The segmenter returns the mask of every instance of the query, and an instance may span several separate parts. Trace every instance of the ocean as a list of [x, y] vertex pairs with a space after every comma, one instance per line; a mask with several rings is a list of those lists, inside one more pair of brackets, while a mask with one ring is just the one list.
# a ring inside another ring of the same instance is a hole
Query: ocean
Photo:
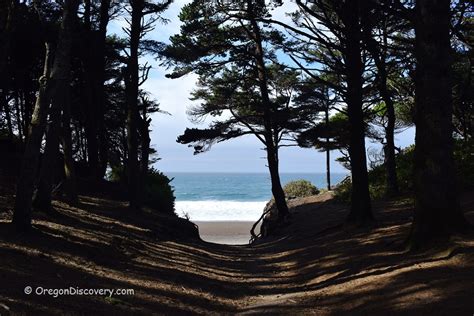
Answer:
[[[265, 205], [271, 198], [271, 184], [269, 174], [263, 173], [166, 173], [169, 177], [174, 178], [171, 184], [174, 188], [176, 199], [176, 213], [182, 217], [188, 216], [193, 221], [256, 221], [261, 215]], [[326, 188], [326, 175], [322, 173], [282, 173], [280, 177], [283, 185], [293, 180], [305, 179], [311, 182], [319, 188]], [[335, 173], [330, 175], [332, 184], [336, 184], [345, 178], [346, 174], [340, 173]]]

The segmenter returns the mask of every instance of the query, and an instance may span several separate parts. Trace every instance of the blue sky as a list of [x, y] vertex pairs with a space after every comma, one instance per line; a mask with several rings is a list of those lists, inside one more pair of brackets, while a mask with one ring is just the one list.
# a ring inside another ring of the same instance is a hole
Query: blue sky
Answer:
[[[198, 155], [193, 155], [193, 149], [181, 144], [176, 143], [177, 136], [183, 133], [186, 127], [201, 127], [190, 122], [186, 114], [187, 108], [193, 104], [189, 99], [190, 93], [194, 88], [197, 77], [193, 74], [177, 79], [169, 79], [165, 78], [167, 70], [159, 66], [159, 62], [147, 57], [146, 59], [153, 67], [148, 80], [143, 86], [160, 104], [161, 109], [170, 113], [172, 115], [154, 114], [152, 118], [152, 126], [151, 141], [152, 145], [158, 152], [161, 159], [154, 167], [165, 172], [267, 172], [265, 157], [265, 153], [262, 149], [262, 145], [255, 137], [251, 135], [223, 143], [217, 144], [208, 152]], [[296, 147], [286, 147], [281, 149], [280, 158], [281, 172], [305, 172], [312, 173], [325, 171], [325, 154], [312, 149], [303, 149]], [[165, 25], [157, 25], [155, 30], [149, 34], [148, 38], [164, 42], [168, 41], [169, 36], [178, 33], [180, 23], [178, 17], [179, 11], [184, 4], [190, 2], [189, 0], [176, 0], [164, 15], [170, 22]], [[400, 147], [406, 147], [414, 142], [414, 129], [412, 128], [396, 136], [396, 144]], [[285, 12], [291, 11], [295, 4], [286, 1], [284, 6], [274, 13], [274, 17], [278, 19], [285, 19]], [[123, 18], [112, 22], [109, 28], [109, 33], [115, 33], [124, 36], [121, 28], [124, 24]], [[332, 160], [331, 167], [334, 172], [348, 172], [338, 163]], [[378, 145], [367, 142], [367, 147], [379, 147]], [[338, 153], [334, 151], [332, 157], [337, 157]]]

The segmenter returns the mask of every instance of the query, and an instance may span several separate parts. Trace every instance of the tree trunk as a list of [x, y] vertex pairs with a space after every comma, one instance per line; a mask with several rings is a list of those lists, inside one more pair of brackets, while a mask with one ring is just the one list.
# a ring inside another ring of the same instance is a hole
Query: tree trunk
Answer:
[[[330, 152], [329, 145], [330, 139], [328, 136], [326, 139], [326, 145], [328, 146], [326, 150], [326, 170], [327, 186], [327, 190], [331, 190], [331, 183], [330, 164]], [[329, 126], [329, 106], [325, 111], [325, 120], [326, 126]]]
[[21, 115], [22, 117], [20, 103], [20, 99], [18, 96], [18, 91], [16, 91], [15, 94], [15, 103], [14, 101], [15, 109], [15, 113], [16, 125], [18, 132], [18, 139], [22, 142], [24, 141], [24, 137], [22, 136], [24, 135], [22, 121]]
[[10, 57], [11, 41], [12, 32], [14, 31], [15, 15], [16, 8], [17, 4], [17, 0], [10, 0], [6, 2], [7, 10], [5, 23], [3, 31], [0, 28], [0, 42], [2, 43], [0, 46], [0, 89], [5, 88], [9, 79], [7, 75], [6, 76], [8, 66], [8, 62]]
[[7, 96], [5, 91], [0, 91], [0, 110], [3, 106], [3, 108], [5, 115], [6, 123], [7, 121], [8, 136], [10, 140], [13, 140], [14, 135], [13, 131], [13, 127], [11, 118], [11, 114], [9, 106], [7, 99]]
[[359, 22], [360, 10], [359, 0], [345, 1], [343, 16], [343, 22], [347, 30], [344, 56], [347, 75], [347, 93], [346, 100], [348, 108], [348, 114], [350, 133], [349, 146], [349, 150], [352, 178], [352, 188], [350, 212], [346, 221], [357, 224], [365, 224], [373, 220], [370, 198], [365, 145], [365, 126], [363, 108], [363, 76], [364, 67], [362, 62], [361, 37], [361, 27]]
[[34, 207], [45, 212], [51, 211], [52, 207], [51, 203], [52, 199], [52, 190], [57, 168], [59, 152], [59, 141], [61, 113], [61, 106], [60, 101], [55, 97], [51, 108], [50, 117], [50, 121], [47, 127], [46, 138], [46, 144], [43, 156], [40, 172], [40, 177], [37, 190], [33, 202]]
[[272, 191], [278, 212], [278, 220], [284, 220], [289, 213], [284, 192], [280, 180], [278, 166], [278, 145], [276, 140], [279, 137], [273, 137], [274, 131], [271, 119], [272, 111], [268, 88], [268, 83], [261, 36], [260, 29], [257, 22], [254, 17], [253, 4], [250, 0], [247, 3], [248, 17], [249, 15], [253, 34], [252, 34], [255, 45], [255, 57], [260, 91], [264, 108], [264, 127], [267, 134], [265, 138], [266, 144], [267, 157], [268, 167], [270, 172], [272, 185]]
[[416, 94], [415, 98], [416, 106], [415, 122], [416, 126], [414, 175], [415, 195], [415, 210], [410, 239], [413, 248], [430, 246], [433, 241], [446, 238], [452, 233], [461, 231], [467, 228], [468, 224], [461, 210], [457, 197], [453, 152], [452, 125], [452, 107], [450, 73], [451, 69], [450, 24], [450, 0], [417, 0], [415, 10], [416, 14], [415, 25], [416, 40], [415, 45], [415, 51], [417, 63], [415, 82]]
[[138, 52], [140, 39], [142, 11], [144, 6], [143, 0], [132, 1], [132, 12], [129, 43], [130, 47], [130, 54], [126, 71], [126, 78], [125, 82], [126, 86], [127, 106], [127, 136], [128, 158], [127, 168], [128, 172], [129, 200], [129, 207], [133, 209], [141, 209], [140, 186], [140, 171], [138, 157], [138, 121], [139, 117], [138, 106], [139, 80], [139, 75]]
[[29, 135], [24, 154], [20, 176], [17, 186], [13, 219], [13, 223], [19, 232], [31, 229], [31, 210], [35, 179], [39, 158], [41, 143], [44, 133], [48, 110], [51, 100], [52, 95], [56, 92], [57, 84], [67, 79], [69, 75], [68, 70], [70, 67], [70, 57], [72, 42], [72, 36], [73, 20], [77, 12], [79, 0], [69, 0], [64, 2], [63, 17], [59, 38], [52, 68], [49, 66], [50, 60], [50, 52], [49, 45], [46, 44], [45, 62], [43, 75], [39, 81], [40, 86], [30, 126]]
[[68, 202], [72, 205], [76, 205], [78, 202], [78, 196], [76, 184], [76, 178], [73, 155], [72, 146], [72, 138], [70, 116], [70, 102], [71, 98], [70, 93], [70, 87], [68, 86], [65, 92], [66, 95], [64, 105], [62, 120], [62, 144], [64, 156], [65, 187], [65, 190]]
[[[394, 139], [395, 119], [396, 121], [393, 102], [390, 98], [385, 101], [387, 108], [387, 112], [388, 124], [385, 130], [386, 146], [384, 155], [385, 159], [385, 166], [387, 175], [386, 182], [387, 187], [386, 191], [386, 195], [390, 197], [398, 196], [399, 190], [397, 176], [396, 166], [395, 145]], [[387, 101], [390, 103], [388, 105]]]
[[105, 51], [107, 34], [107, 28], [110, 18], [109, 12], [111, 0], [102, 0], [100, 8], [99, 35], [96, 54], [99, 58], [98, 63], [98, 71], [96, 83], [96, 89], [98, 120], [98, 137], [99, 163], [97, 177], [99, 179], [103, 179], [106, 173], [108, 161], [108, 147], [105, 124], [105, 113], [106, 115], [105, 104], [106, 100], [104, 88], [106, 64], [106, 55]]
[[271, 188], [273, 196], [278, 212], [278, 220], [281, 221], [285, 219], [289, 213], [285, 195], [284, 191], [282, 187], [280, 178], [279, 173], [279, 162], [277, 149], [274, 145], [267, 146], [267, 159], [271, 180]]
[[[385, 128], [385, 135], [386, 143], [384, 149], [384, 154], [386, 174], [386, 195], [390, 197], [397, 196], [399, 192], [398, 185], [396, 168], [394, 135], [396, 118], [394, 104], [392, 97], [387, 85], [387, 81], [388, 77], [385, 62], [378, 56], [374, 57], [379, 74], [378, 83], [378, 87], [387, 110], [387, 125]], [[378, 54], [375, 50], [373, 55]]]
[[12, 32], [14, 31], [15, 15], [17, 0], [11, 0], [6, 2], [7, 10], [5, 24], [3, 30], [0, 29], [0, 41], [1, 43], [0, 48], [0, 111], [3, 106], [7, 122], [7, 126], [9, 133], [9, 138], [13, 140], [13, 129], [11, 120], [11, 116], [8, 103], [7, 96], [7, 92], [8, 82], [10, 81], [8, 68], [8, 62], [10, 58], [11, 42]]
[[18, 231], [28, 231], [31, 227], [31, 206], [35, 179], [40, 152], [41, 142], [43, 137], [50, 100], [50, 91], [51, 87], [50, 78], [50, 61], [51, 55], [49, 44], [45, 44], [45, 57], [43, 74], [39, 80], [39, 89], [29, 130], [29, 135], [26, 144], [23, 158], [21, 171], [17, 185], [13, 218], [12, 222]]
[[140, 162], [141, 166], [141, 173], [145, 178], [148, 173], [148, 169], [150, 150], [150, 143], [151, 141], [149, 133], [149, 128], [151, 120], [147, 116], [147, 107], [148, 105], [145, 99], [142, 103], [143, 109], [143, 113], [141, 118], [140, 116], [140, 124], [141, 132], [140, 130], [141, 150], [141, 158]]
[[84, 13], [83, 17], [84, 21], [83, 35], [82, 37], [83, 43], [82, 47], [83, 67], [83, 84], [85, 92], [85, 115], [85, 123], [84, 127], [87, 141], [87, 153], [88, 171], [87, 176], [94, 180], [99, 170], [98, 127], [98, 110], [96, 84], [95, 85], [96, 78], [97, 66], [94, 61], [97, 59], [96, 54], [101, 53], [95, 49], [91, 51], [90, 47], [96, 48], [96, 40], [91, 21], [91, 0], [84, 0]]

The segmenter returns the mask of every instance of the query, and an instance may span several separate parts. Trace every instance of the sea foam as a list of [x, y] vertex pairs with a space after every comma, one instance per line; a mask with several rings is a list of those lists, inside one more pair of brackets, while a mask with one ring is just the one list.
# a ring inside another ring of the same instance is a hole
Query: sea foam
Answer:
[[204, 201], [176, 201], [175, 204], [176, 213], [181, 217], [189, 216], [190, 220], [195, 221], [254, 221], [258, 220], [262, 213], [267, 201], [228, 201], [206, 200]]

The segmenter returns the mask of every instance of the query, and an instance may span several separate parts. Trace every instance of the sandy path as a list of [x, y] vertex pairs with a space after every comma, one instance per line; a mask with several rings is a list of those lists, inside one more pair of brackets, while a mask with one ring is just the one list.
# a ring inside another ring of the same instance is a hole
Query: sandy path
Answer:
[[[472, 293], [474, 281], [474, 244], [472, 239], [457, 238], [450, 249], [440, 249], [428, 254], [407, 254], [398, 246], [408, 232], [411, 216], [410, 203], [406, 201], [380, 203], [375, 205], [379, 225], [371, 230], [356, 230], [339, 226], [346, 213], [345, 208], [330, 201], [306, 200], [300, 205], [294, 203], [292, 222], [278, 239], [251, 246], [220, 245], [196, 241], [170, 241], [161, 238], [175, 229], [164, 223], [165, 219], [126, 213], [120, 203], [82, 196], [80, 208], [71, 208], [57, 201], [56, 206], [61, 216], [51, 219], [40, 214], [36, 214], [35, 225], [39, 230], [31, 236], [12, 236], [4, 218], [0, 225], [0, 314], [24, 312], [31, 314], [164, 314], [168, 315], [193, 314], [279, 314], [283, 315], [404, 314], [472, 315], [474, 308]], [[58, 298], [41, 295], [26, 295], [22, 291], [27, 284], [33, 287], [56, 288], [73, 287], [90, 288], [134, 289], [134, 295], [94, 296], [62, 296]], [[464, 202], [467, 215], [473, 220], [474, 206], [472, 197]]]

